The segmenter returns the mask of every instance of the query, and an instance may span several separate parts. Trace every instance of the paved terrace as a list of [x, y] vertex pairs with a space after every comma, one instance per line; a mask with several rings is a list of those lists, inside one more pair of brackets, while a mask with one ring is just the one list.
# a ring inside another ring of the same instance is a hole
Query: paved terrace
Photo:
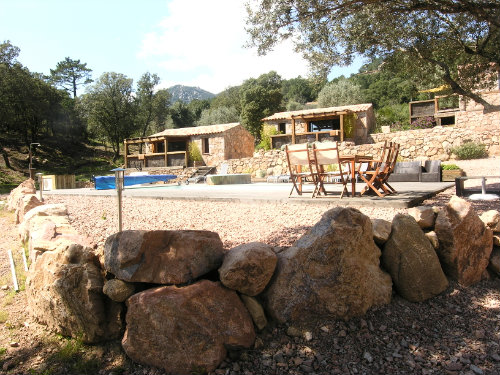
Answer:
[[[349, 196], [345, 196], [340, 200], [341, 185], [328, 185], [327, 190], [336, 191], [337, 195], [331, 195], [327, 197], [311, 198], [312, 185], [305, 185], [303, 195], [299, 196], [295, 193], [289, 198], [289, 194], [292, 187], [292, 183], [275, 183], [257, 182], [252, 184], [217, 185], [195, 184], [184, 185], [162, 184], [132, 187], [127, 187], [123, 192], [123, 197], [129, 197], [155, 199], [200, 200], [227, 201], [263, 203], [276, 202], [302, 202], [306, 204], [321, 204], [335, 202], [340, 205], [351, 206], [368, 206], [402, 208], [407, 208], [419, 205], [424, 200], [454, 185], [452, 182], [435, 182], [431, 183], [409, 182], [390, 183], [399, 193], [381, 198], [375, 195], [366, 195], [360, 198], [359, 193], [365, 184], [360, 183], [356, 184], [357, 196], [353, 198]], [[63, 189], [43, 192], [44, 195], [116, 196], [116, 190], [97, 190], [89, 188], [83, 189]]]

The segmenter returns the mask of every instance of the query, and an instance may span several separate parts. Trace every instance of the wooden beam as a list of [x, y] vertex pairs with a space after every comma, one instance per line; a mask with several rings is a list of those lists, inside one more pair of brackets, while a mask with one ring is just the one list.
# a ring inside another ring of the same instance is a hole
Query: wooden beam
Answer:
[[340, 117], [340, 139], [342, 143], [344, 139], [344, 116], [343, 113]]
[[292, 130], [292, 144], [295, 144], [296, 142], [295, 137], [296, 131], [295, 126], [296, 126], [295, 122], [295, 118], [293, 117], [291, 118], [292, 122], [291, 124]]
[[168, 142], [166, 137], [164, 140], [164, 154], [165, 152], [164, 161], [165, 167], [169, 166], [168, 165]]

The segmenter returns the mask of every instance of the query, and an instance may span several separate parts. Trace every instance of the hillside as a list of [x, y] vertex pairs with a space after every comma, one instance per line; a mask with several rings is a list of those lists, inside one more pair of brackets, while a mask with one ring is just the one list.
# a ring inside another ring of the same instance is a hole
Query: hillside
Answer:
[[167, 89], [172, 96], [171, 102], [174, 103], [177, 101], [181, 101], [187, 103], [191, 102], [191, 101], [196, 99], [201, 100], [212, 99], [215, 95], [209, 92], [198, 87], [185, 86], [181, 85], [176, 85]]
[[[77, 180], [89, 180], [94, 175], [111, 174], [110, 170], [119, 165], [112, 162], [113, 154], [109, 148], [105, 149], [99, 144], [79, 142], [52, 137], [42, 137], [37, 141], [42, 145], [33, 149], [32, 165], [36, 172], [47, 174], [75, 174]], [[4, 193], [17, 185], [29, 176], [29, 149], [16, 138], [7, 138], [3, 135], [0, 140], [7, 153], [11, 168], [7, 168], [3, 158], [0, 158], [0, 193]]]

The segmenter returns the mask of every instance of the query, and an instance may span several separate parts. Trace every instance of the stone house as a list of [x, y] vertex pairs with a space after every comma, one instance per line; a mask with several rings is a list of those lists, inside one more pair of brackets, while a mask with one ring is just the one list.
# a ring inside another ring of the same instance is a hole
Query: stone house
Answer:
[[354, 105], [292, 111], [276, 113], [261, 120], [266, 124], [274, 126], [280, 134], [272, 136], [272, 148], [278, 148], [287, 143], [300, 143], [324, 140], [329, 139], [341, 141], [348, 140], [353, 141], [358, 144], [367, 142], [369, 133], [375, 128], [375, 119], [373, 107], [372, 103]]
[[239, 123], [226, 124], [170, 129], [145, 137], [124, 139], [124, 163], [126, 168], [148, 168], [188, 166], [191, 162], [189, 154], [189, 143], [195, 144], [198, 149], [204, 164], [209, 165], [217, 165], [225, 160], [252, 157], [254, 149], [254, 137]]

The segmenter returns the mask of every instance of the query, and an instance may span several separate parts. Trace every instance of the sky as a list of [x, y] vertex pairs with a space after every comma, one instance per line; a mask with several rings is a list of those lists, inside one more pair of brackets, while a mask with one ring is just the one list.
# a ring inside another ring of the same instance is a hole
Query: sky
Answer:
[[[0, 0], [0, 42], [7, 41], [21, 49], [18, 61], [31, 71], [46, 74], [67, 57], [86, 63], [88, 68], [92, 69], [92, 78], [96, 80], [104, 72], [121, 73], [134, 80], [134, 85], [145, 72], [155, 73], [161, 78], [160, 89], [179, 84], [198, 87], [216, 94], [229, 87], [240, 85], [245, 80], [275, 70], [284, 80], [300, 76], [307, 77], [309, 73], [307, 62], [294, 52], [290, 42], [285, 42], [276, 47], [273, 52], [264, 57], [258, 56], [256, 50], [244, 47], [249, 38], [244, 29], [246, 13], [244, 6], [245, 0], [19, 0]], [[351, 66], [332, 70], [328, 78], [356, 73], [362, 64], [362, 60], [356, 60]]]

